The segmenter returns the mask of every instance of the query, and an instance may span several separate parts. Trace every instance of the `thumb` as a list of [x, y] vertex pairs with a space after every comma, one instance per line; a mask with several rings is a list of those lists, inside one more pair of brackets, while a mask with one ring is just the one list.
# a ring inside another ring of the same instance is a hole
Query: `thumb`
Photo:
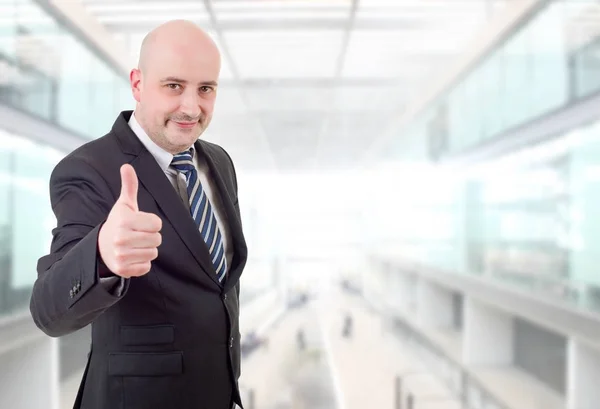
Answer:
[[138, 211], [137, 195], [138, 191], [138, 179], [134, 169], [131, 165], [125, 164], [120, 168], [121, 180], [121, 193], [118, 201], [126, 205], [135, 211]]

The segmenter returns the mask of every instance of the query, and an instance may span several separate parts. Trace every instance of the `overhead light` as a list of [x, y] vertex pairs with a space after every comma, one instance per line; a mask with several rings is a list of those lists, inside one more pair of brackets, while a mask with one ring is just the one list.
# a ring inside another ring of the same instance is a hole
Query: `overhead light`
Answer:
[[455, 19], [459, 18], [470, 22], [470, 19], [477, 18], [483, 18], [487, 17], [485, 10], [475, 10], [445, 9], [432, 10], [424, 9], [368, 9], [364, 10], [357, 10], [356, 17], [358, 19], [398, 20], [407, 19], [432, 20], [452, 20], [456, 21], [457, 25], [461, 25], [464, 21], [459, 23]]
[[207, 24], [210, 22], [206, 13], [195, 13], [173, 14], [164, 14], [150, 14], [142, 15], [138, 14], [124, 15], [113, 15], [97, 16], [96, 19], [102, 23], [127, 23], [150, 22], [165, 22], [171, 20], [184, 18], [188, 20], [192, 20], [197, 22], [200, 24]]
[[314, 10], [301, 11], [293, 10], [278, 10], [273, 12], [257, 11], [245, 11], [223, 12], [217, 13], [217, 19], [220, 21], [243, 20], [281, 20], [285, 19], [292, 20], [308, 19], [312, 20], [335, 19], [345, 19], [349, 18], [350, 12], [349, 10], [341, 10], [343, 11], [331, 10], [322, 11]]
[[242, 9], [248, 9], [252, 8], [259, 9], [296, 9], [301, 8], [322, 9], [336, 7], [350, 7], [352, 0], [321, 0], [317, 1], [311, 0], [299, 1], [278, 0], [249, 2], [244, 0], [242, 1], [233, 1], [219, 2], [213, 5], [215, 11]]
[[381, 8], [398, 9], [402, 8], [407, 9], [411, 8], [416, 9], [433, 9], [450, 8], [454, 9], [480, 7], [485, 8], [486, 7], [485, 2], [475, 2], [471, 0], [455, 0], [451, 2], [447, 0], [369, 0], [364, 0], [358, 4], [360, 9], [375, 8]]
[[85, 6], [87, 10], [93, 13], [106, 13], [141, 12], [157, 11], [168, 12], [180, 11], [185, 12], [202, 12], [207, 15], [207, 10], [203, 4], [199, 2], [136, 2], [132, 3], [122, 2], [124, 3], [100, 4], [92, 4]]

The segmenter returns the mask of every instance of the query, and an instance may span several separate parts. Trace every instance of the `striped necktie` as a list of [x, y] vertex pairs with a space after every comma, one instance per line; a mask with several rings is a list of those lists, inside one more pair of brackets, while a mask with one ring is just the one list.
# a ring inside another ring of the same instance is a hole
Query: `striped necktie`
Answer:
[[193, 149], [189, 150], [176, 154], [171, 162], [171, 166], [184, 175], [186, 179], [187, 189], [191, 215], [195, 222], [209, 250], [212, 262], [220, 283], [226, 275], [227, 266], [222, 236], [209, 200], [198, 177], [198, 173], [193, 163]]

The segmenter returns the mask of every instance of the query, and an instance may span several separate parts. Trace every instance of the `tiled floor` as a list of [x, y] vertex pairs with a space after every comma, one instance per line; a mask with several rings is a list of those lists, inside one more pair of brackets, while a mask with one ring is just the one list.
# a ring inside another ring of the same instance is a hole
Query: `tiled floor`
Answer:
[[[448, 390], [417, 361], [412, 353], [404, 348], [388, 331], [382, 318], [374, 313], [367, 310], [360, 299], [338, 293], [320, 304], [321, 317], [332, 351], [335, 375], [338, 379], [342, 403], [340, 409], [390, 408], [395, 409], [396, 395], [396, 377], [400, 376], [404, 402], [409, 391], [413, 395], [416, 403], [415, 408], [448, 409], [461, 409]], [[352, 337], [346, 338], [342, 336], [344, 318], [348, 313], [353, 319], [353, 328]]]
[[[319, 366], [322, 361], [319, 333], [313, 308], [309, 305], [298, 309], [289, 310], [277, 326], [271, 329], [268, 334], [268, 346], [262, 348], [251, 355], [242, 363], [242, 374], [239, 385], [247, 392], [252, 390], [254, 395], [254, 403], [244, 402], [246, 409], [295, 408], [299, 407], [297, 403], [307, 396], [298, 396], [308, 383], [305, 375], [313, 373], [319, 378], [330, 368]], [[306, 348], [301, 351], [298, 347], [296, 335], [301, 328], [305, 334]]]

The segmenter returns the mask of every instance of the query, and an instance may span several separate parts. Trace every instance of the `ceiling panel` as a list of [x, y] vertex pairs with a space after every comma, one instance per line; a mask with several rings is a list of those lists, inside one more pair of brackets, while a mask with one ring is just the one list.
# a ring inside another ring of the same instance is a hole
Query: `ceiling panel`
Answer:
[[307, 9], [324, 11], [334, 9], [340, 9], [349, 8], [354, 0], [267, 0], [212, 0], [215, 11], [267, 11], [271, 10], [276, 12], [305, 10]]
[[429, 69], [438, 65], [459, 52], [459, 45], [471, 34], [464, 34], [451, 38], [448, 33], [445, 40], [439, 40], [445, 34], [441, 32], [426, 32], [422, 30], [402, 30], [398, 31], [356, 31], [352, 32], [342, 72], [342, 77], [372, 77], [405, 78], [422, 77]]
[[357, 18], [377, 18], [382, 19], [407, 18], [419, 20], [434, 21], [454, 21], [458, 24], [459, 23], [456, 19], [461, 17], [481, 19], [486, 18], [490, 6], [494, 0], [411, 0], [404, 0], [400, 1], [396, 0], [387, 1], [375, 0], [360, 0], [357, 12]]
[[215, 11], [218, 23], [226, 23], [230, 21], [251, 20], [265, 21], [274, 20], [278, 21], [305, 20], [341, 20], [348, 19], [350, 15], [350, 7], [340, 9], [330, 9], [326, 10], [316, 9], [302, 9], [298, 10], [290, 9], [272, 9], [274, 8], [255, 10], [232, 10], [228, 9], [219, 11], [217, 8]]
[[313, 30], [307, 31], [271, 30], [269, 31], [225, 31], [224, 36], [225, 44], [229, 51], [242, 79], [270, 77], [274, 78], [297, 77], [333, 77], [335, 73], [337, 56], [341, 47], [343, 35], [343, 30]]
[[189, 19], [205, 27], [209, 26], [210, 20], [210, 16], [202, 2], [176, 1], [171, 2], [161, 1], [124, 1], [120, 2], [110, 1], [88, 1], [85, 3], [88, 11], [95, 16], [98, 21], [110, 27], [114, 27], [119, 31], [123, 28], [148, 30], [157, 25], [173, 19]]
[[[115, 34], [116, 40], [122, 43], [129, 52], [132, 60], [136, 65], [139, 58], [140, 49], [142, 42], [148, 31], [142, 30], [133, 31], [117, 32]], [[228, 81], [234, 78], [228, 59], [224, 56], [222, 56], [222, 60], [220, 76], [220, 80]], [[213, 30], [207, 30], [207, 32], [215, 42], [220, 50], [223, 50], [223, 47], [220, 43], [219, 38]]]
[[321, 110], [326, 110], [330, 105], [328, 97], [331, 91], [327, 88], [315, 86], [309, 87], [287, 87], [271, 86], [264, 88], [246, 88], [246, 94], [251, 110], [256, 111], [262, 111], [266, 110], [277, 111]]
[[201, 14], [205, 17], [209, 16], [203, 2], [161, 1], [154, 2], [142, 1], [104, 1], [88, 2], [87, 10], [96, 15], [126, 15], [135, 18], [134, 14], [138, 12], [153, 13], [164, 13], [168, 12], [191, 13]]
[[[335, 111], [373, 111], [390, 110], [399, 104], [405, 102], [408, 97], [408, 93], [403, 94], [403, 90], [398, 86], [386, 85], [388, 86], [346, 86], [337, 88], [333, 100], [332, 105]], [[389, 91], [390, 89], [398, 89], [398, 95]]]
[[488, 21], [491, 14], [508, 4], [503, 0], [210, 0], [208, 10], [204, 0], [81, 0], [91, 13], [129, 49], [136, 62], [141, 42], [148, 31], [167, 20], [179, 18], [192, 20], [208, 31], [222, 52], [223, 58], [219, 92], [213, 122], [203, 137], [223, 145], [234, 158], [239, 168], [264, 169], [276, 164], [279, 170], [353, 167], [370, 144], [389, 124], [390, 118], [399, 115], [411, 99], [438, 69], [445, 66], [460, 54], [477, 31]]

